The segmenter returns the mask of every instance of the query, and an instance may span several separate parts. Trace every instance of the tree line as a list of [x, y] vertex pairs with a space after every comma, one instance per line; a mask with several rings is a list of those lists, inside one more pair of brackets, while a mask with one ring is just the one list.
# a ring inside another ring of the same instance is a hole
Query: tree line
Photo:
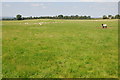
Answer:
[[[90, 17], [92, 16], [82, 16], [76, 15], [66, 16], [62, 15], [54, 16], [47, 16], [35, 17], [29, 16], [31, 17], [22, 17], [22, 15], [18, 14], [18, 16], [17, 14], [15, 18], [2, 18], [2, 20], [21, 20], [34, 19], [95, 19]], [[102, 19], [120, 19], [120, 15], [118, 14], [114, 16], [112, 15], [103, 15]]]
[[103, 15], [103, 19], [120, 19], [120, 14], [118, 14], [114, 16], [112, 15], [110, 15], [106, 16], [108, 15]]
[[22, 17], [22, 15], [18, 14], [18, 16], [17, 14], [15, 18], [2, 18], [2, 20], [21, 20], [34, 19], [91, 19], [91, 16], [81, 16], [77, 15], [65, 16], [61, 15], [55, 16], [47, 16], [35, 17], [29, 16], [31, 17]]
[[35, 17], [29, 16], [31, 17], [21, 17], [21, 15], [17, 15], [16, 18], [18, 20], [33, 19], [91, 19], [91, 16], [80, 16], [76, 15], [74, 16], [75, 15], [67, 16], [60, 15], [56, 16], [47, 16]]

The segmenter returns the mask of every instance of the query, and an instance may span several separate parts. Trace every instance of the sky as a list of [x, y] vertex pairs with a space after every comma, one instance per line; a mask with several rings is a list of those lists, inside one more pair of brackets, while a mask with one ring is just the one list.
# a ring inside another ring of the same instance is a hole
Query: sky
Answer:
[[[34, 3], [33, 0], [29, 0], [29, 3], [28, 0], [22, 0], [19, 2], [18, 2], [19, 0], [15, 1], [17, 0], [2, 0], [2, 16], [5, 17], [14, 17], [18, 14], [21, 14], [23, 16], [54, 16], [62, 14], [65, 15], [86, 15], [94, 17], [102, 17], [104, 15], [114, 15], [118, 14], [118, 3], [117, 1], [119, 0], [108, 0], [110, 1], [106, 0], [103, 0], [103, 3], [102, 0], [96, 0], [96, 3], [95, 1], [94, 3], [95, 0], [84, 0], [84, 3], [83, 0], [79, 1], [81, 0], [76, 0], [77, 1], [75, 2], [71, 2], [67, 0], [64, 0], [67, 2], [56, 2], [55, 0], [51, 0], [49, 3], [48, 0], [45, 1], [47, 2], [41, 2], [44, 0], [38, 1], [39, 0], [34, 0]], [[71, 1], [75, 1], [75, 0], [71, 0]]]
[[0, 0], [3, 2], [119, 2], [120, 0]]

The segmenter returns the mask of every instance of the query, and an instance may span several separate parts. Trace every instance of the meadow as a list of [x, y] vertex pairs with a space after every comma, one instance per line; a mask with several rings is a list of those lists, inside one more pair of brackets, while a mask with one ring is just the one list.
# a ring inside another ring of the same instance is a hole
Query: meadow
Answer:
[[[41, 19], [37, 19], [39, 20], [32, 20], [10, 21], [2, 21], [2, 68], [3, 78], [117, 78], [118, 76], [118, 21], [116, 20], [51, 20], [47, 19], [43, 20]], [[106, 23], [109, 27], [106, 29], [102, 29], [101, 26], [102, 23]]]

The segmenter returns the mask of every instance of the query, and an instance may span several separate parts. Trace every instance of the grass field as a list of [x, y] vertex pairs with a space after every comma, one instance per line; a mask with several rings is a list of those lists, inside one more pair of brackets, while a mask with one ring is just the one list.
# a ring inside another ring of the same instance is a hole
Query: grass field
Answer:
[[[118, 76], [118, 28], [118, 24], [117, 20], [25, 20], [23, 21], [3, 21], [2, 34], [3, 35], [2, 42], [3, 49], [2, 58], [3, 67], [2, 68], [3, 77], [6, 78], [19, 78], [17, 77], [24, 78], [117, 78]], [[106, 23], [108, 25], [108, 29], [104, 29], [100, 28], [102, 23]], [[43, 22], [42, 25], [41, 25], [37, 23]], [[24, 24], [27, 23], [29, 24]]]

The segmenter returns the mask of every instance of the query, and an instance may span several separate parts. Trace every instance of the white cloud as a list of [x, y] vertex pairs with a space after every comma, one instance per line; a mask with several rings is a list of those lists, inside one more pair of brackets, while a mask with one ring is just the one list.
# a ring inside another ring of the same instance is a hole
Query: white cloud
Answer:
[[46, 8], [46, 6], [42, 3], [34, 3], [30, 5], [33, 7], [39, 7]]

